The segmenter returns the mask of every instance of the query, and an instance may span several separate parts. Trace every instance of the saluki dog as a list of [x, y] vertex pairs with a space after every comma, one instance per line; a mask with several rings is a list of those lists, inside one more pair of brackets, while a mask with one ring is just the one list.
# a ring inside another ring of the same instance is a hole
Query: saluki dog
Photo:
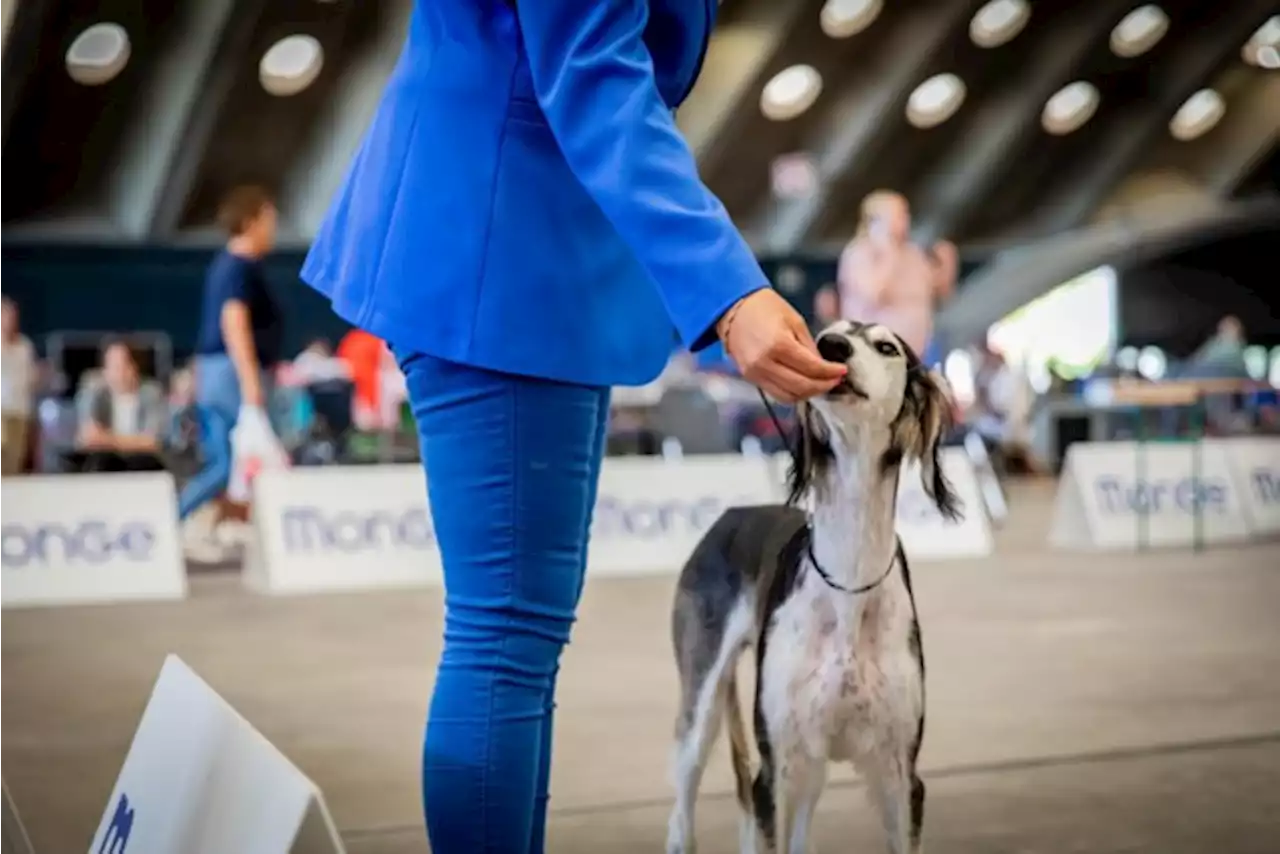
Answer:
[[[939, 464], [939, 442], [949, 423], [950, 402], [944, 381], [925, 367], [901, 339], [884, 326], [839, 321], [817, 336], [820, 355], [848, 367], [847, 378], [831, 392], [797, 407], [798, 430], [786, 505], [731, 508], [710, 528], [681, 572], [672, 613], [673, 643], [682, 687], [673, 763], [676, 798], [669, 826], [667, 852], [694, 852], [694, 810], [697, 788], [723, 716], [728, 720], [738, 802], [742, 810], [742, 851], [807, 852], [810, 824], [831, 761], [850, 760], [866, 780], [894, 854], [919, 853], [925, 790], [915, 768], [924, 730], [924, 660], [908, 565], [895, 531], [895, 507], [902, 464], [917, 461], [925, 492], [946, 519], [959, 519], [959, 503]], [[759, 755], [759, 772], [751, 779], [749, 750], [736, 681], [739, 656], [750, 647], [755, 651], [754, 733]]]

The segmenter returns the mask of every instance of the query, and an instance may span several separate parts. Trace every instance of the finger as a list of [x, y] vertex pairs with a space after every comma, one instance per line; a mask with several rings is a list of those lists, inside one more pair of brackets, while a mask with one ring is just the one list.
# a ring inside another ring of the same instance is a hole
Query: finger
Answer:
[[769, 354], [773, 359], [805, 377], [815, 381], [829, 381], [833, 383], [847, 375], [847, 367], [843, 364], [826, 361], [819, 356], [816, 351], [810, 351], [795, 339], [785, 338], [780, 340]]
[[762, 380], [782, 390], [791, 400], [806, 399], [829, 391], [838, 380], [814, 380], [807, 377], [786, 365], [771, 361], [764, 361], [757, 366]]

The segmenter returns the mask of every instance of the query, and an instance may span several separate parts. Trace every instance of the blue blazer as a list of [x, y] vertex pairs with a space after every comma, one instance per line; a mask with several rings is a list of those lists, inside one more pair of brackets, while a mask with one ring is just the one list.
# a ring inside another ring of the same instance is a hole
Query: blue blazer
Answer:
[[301, 275], [329, 298], [339, 315], [402, 348], [493, 370], [590, 385], [641, 384], [659, 375], [678, 339], [696, 351], [713, 341], [716, 319], [739, 298], [769, 283], [718, 199], [700, 182], [690, 150], [676, 129], [673, 112], [694, 86], [714, 23], [717, 0], [488, 0], [417, 0], [403, 51], [372, 122], [317, 236]]

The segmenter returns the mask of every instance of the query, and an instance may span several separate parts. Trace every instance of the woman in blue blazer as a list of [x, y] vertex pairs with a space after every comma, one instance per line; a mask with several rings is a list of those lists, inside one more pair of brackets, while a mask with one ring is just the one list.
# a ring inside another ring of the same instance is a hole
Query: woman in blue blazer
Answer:
[[428, 477], [429, 498], [446, 574], [445, 639], [424, 743], [423, 786], [428, 834], [435, 854], [543, 851], [556, 672], [582, 588], [588, 534], [604, 440], [611, 384], [642, 384], [660, 373], [677, 336], [695, 350], [721, 339], [745, 376], [786, 401], [832, 388], [845, 369], [821, 361], [802, 319], [774, 292], [722, 206], [703, 185], [672, 116], [696, 79], [715, 18], [717, 0], [418, 0], [404, 50], [369, 129], [311, 250], [302, 274], [346, 319], [390, 341], [405, 373]]

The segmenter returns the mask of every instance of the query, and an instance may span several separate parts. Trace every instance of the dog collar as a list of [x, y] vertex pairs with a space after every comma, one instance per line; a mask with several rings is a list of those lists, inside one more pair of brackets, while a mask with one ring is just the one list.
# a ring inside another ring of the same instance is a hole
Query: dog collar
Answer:
[[824, 583], [832, 589], [850, 595], [856, 595], [868, 592], [879, 586], [890, 574], [897, 559], [897, 548], [884, 571], [873, 581], [853, 587], [848, 587], [837, 582], [822, 566], [814, 554], [812, 546], [812, 531], [810, 527], [810, 541], [806, 548], [807, 555], [812, 566]]

